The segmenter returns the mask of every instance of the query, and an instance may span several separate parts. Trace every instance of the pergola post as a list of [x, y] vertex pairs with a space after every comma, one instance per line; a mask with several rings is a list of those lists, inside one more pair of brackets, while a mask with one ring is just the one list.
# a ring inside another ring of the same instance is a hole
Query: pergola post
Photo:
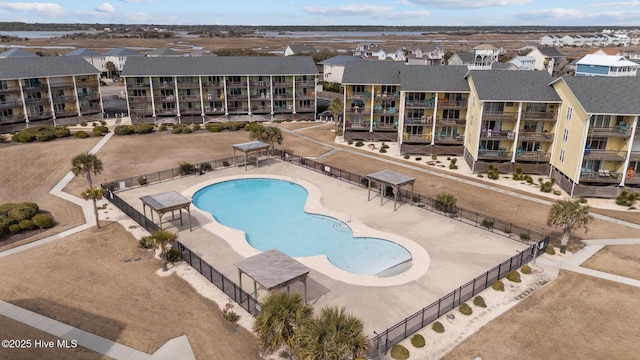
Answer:
[[381, 199], [380, 203], [381, 207], [383, 205], [384, 191], [383, 193], [384, 189], [384, 185], [381, 181], [380, 184], [380, 199]]
[[397, 201], [399, 189], [400, 188], [396, 185], [394, 188], [394, 211], [398, 210], [397, 209]]
[[368, 201], [370, 201], [371, 185], [371, 179], [368, 179]]
[[[239, 286], [241, 290], [242, 288], [242, 271], [239, 267], [238, 269], [239, 281]], [[240, 296], [239, 303], [243, 302], [242, 301], [242, 293], [240, 290]]]

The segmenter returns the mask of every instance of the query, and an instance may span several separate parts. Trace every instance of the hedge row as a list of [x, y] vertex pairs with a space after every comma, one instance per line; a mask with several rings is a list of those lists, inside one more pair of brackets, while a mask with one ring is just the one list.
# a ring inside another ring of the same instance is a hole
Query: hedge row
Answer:
[[36, 227], [43, 228], [49, 228], [54, 225], [54, 221], [49, 215], [43, 214], [38, 214], [39, 210], [40, 210], [38, 204], [26, 202], [24, 203], [6, 203], [0, 205], [0, 236], [3, 236], [9, 232], [14, 233], [24, 230], [29, 230]]
[[53, 140], [57, 138], [67, 137], [71, 134], [69, 129], [65, 127], [59, 126], [58, 127], [47, 125], [39, 125], [22, 130], [12, 135], [12, 142], [30, 142], [37, 141], [42, 142], [49, 141]]
[[153, 132], [153, 125], [147, 124], [137, 124], [135, 125], [120, 125], [114, 128], [114, 133], [117, 135], [121, 135], [142, 134], [147, 134]]

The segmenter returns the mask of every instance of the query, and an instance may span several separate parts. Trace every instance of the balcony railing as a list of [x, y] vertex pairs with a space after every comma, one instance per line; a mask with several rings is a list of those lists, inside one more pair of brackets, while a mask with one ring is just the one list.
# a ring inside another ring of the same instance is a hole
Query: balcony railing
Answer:
[[390, 98], [394, 99], [399, 97], [399, 91], [395, 91], [397, 92], [376, 92], [376, 94], [375, 95], [377, 99], [385, 99]]
[[278, 82], [274, 81], [273, 83], [273, 87], [279, 87], [277, 88], [288, 87], [293, 87], [293, 83], [292, 81], [288, 81]]
[[131, 96], [130, 95], [129, 100], [131, 103], [149, 103], [151, 100], [151, 98], [146, 96]]
[[75, 110], [69, 109], [71, 110], [59, 110], [61, 111], [56, 110], [55, 113], [56, 117], [64, 117], [77, 116], [78, 114], [79, 113]]
[[264, 113], [271, 112], [271, 107], [269, 106], [252, 106], [251, 108], [251, 112], [254, 113]]
[[47, 98], [27, 98], [26, 97], [25, 102], [27, 105], [42, 104], [49, 103], [49, 99]]
[[553, 134], [546, 132], [533, 132], [521, 131], [518, 135], [518, 140], [528, 140], [537, 141], [548, 142], [553, 141]]
[[79, 93], [78, 95], [78, 99], [83, 100], [88, 100], [99, 99], [99, 94], [97, 93]]
[[205, 106], [205, 114], [224, 114], [225, 112], [225, 110], [223, 106], [221, 107], [213, 107]]
[[132, 108], [131, 110], [131, 114], [133, 115], [142, 116], [151, 116], [153, 115], [153, 111], [149, 109], [136, 109]]
[[404, 119], [404, 124], [407, 125], [432, 125], [433, 121], [432, 117], [418, 117], [412, 118], [414, 117], [409, 117]]
[[175, 86], [173, 82], [155, 82], [154, 80], [153, 84], [153, 88], [156, 89], [168, 89], [166, 88], [172, 89], [170, 88], [175, 88]]
[[442, 99], [441, 101], [439, 98], [438, 103], [438, 107], [441, 108], [447, 109], [458, 108], [466, 108], [467, 104], [467, 103], [466, 99], [456, 100], [455, 101], [447, 100]]
[[433, 108], [435, 103], [434, 99], [429, 99], [427, 100], [405, 100], [405, 107], [410, 108]]
[[626, 138], [630, 136], [631, 130], [628, 125], [620, 125], [613, 127], [597, 127], [589, 128], [588, 136], [599, 137], [607, 137]]
[[397, 112], [396, 108], [384, 108], [380, 106], [374, 106], [374, 113], [389, 114], [396, 114]]
[[296, 80], [296, 86], [315, 86], [316, 84], [314, 80], [305, 80], [307, 81], [300, 80]]
[[589, 160], [615, 161], [625, 161], [625, 152], [612, 150], [585, 149], [584, 154], [584, 159]]
[[630, 154], [630, 161], [640, 161], [640, 151], [631, 151]]
[[175, 102], [175, 96], [173, 95], [156, 95], [155, 97], [154, 95], [154, 100], [158, 102]]
[[463, 144], [464, 142], [464, 135], [437, 135], [435, 139], [435, 144]]
[[285, 93], [283, 94], [275, 94], [274, 97], [276, 99], [293, 99], [293, 94], [289, 93]]
[[620, 173], [600, 171], [597, 172], [593, 171], [582, 171], [580, 174], [580, 182], [589, 183], [602, 183], [617, 184], [621, 182], [622, 178], [622, 174]]
[[54, 103], [66, 103], [75, 102], [76, 98], [73, 96], [54, 96], [53, 98], [52, 96], [53, 102]]
[[[134, 82], [132, 83], [127, 83], [127, 88], [132, 89], [147, 89], [151, 86], [150, 85], [149, 83], [142, 83]], [[155, 88], [155, 83], [154, 86]]]
[[52, 89], [63, 88], [73, 88], [74, 86], [73, 82], [65, 82], [61, 83], [51, 83], [50, 86]]
[[9, 116], [4, 116], [0, 115], [0, 123], [7, 123], [24, 122], [25, 120], [25, 118], [23, 114], [17, 114]]
[[13, 92], [20, 93], [20, 88], [16, 86], [17, 87], [0, 87], [0, 93], [8, 93]]
[[548, 162], [550, 159], [550, 154], [542, 150], [530, 151], [516, 150], [516, 161]]
[[30, 120], [36, 120], [47, 119], [53, 117], [52, 113], [49, 111], [46, 111], [42, 112], [37, 112], [28, 114], [29, 121]]
[[157, 109], [156, 112], [157, 115], [177, 115], [177, 109]]
[[486, 129], [488, 130], [483, 129], [481, 132], [481, 138], [484, 139], [492, 138], [503, 139], [514, 139], [515, 137], [515, 132], [508, 130], [498, 130]]
[[373, 130], [376, 131], [394, 131], [394, 133], [397, 129], [397, 124], [389, 123], [380, 123], [376, 121], [374, 121], [373, 126]]
[[369, 114], [370, 112], [370, 108], [350, 108], [346, 110], [347, 115], [348, 114]]
[[15, 107], [22, 106], [22, 101], [18, 100], [8, 100], [10, 101], [0, 102], [0, 108], [11, 108]]
[[369, 121], [361, 121], [359, 122], [346, 122], [345, 127], [348, 129], [358, 130], [369, 129], [370, 127], [371, 122]]
[[403, 142], [410, 143], [430, 143], [432, 142], [432, 138], [431, 133], [418, 135], [420, 134], [409, 134], [405, 133], [403, 136]]
[[510, 160], [512, 157], [512, 152], [505, 150], [488, 150], [480, 149], [479, 151], [478, 158], [484, 160]]
[[453, 118], [441, 118], [436, 120], [439, 125], [458, 126], [462, 126], [466, 125], [466, 119], [460, 118], [455, 119]]
[[525, 111], [521, 113], [521, 120], [526, 121], [552, 121], [556, 120], [557, 112], [535, 112]]
[[78, 80], [76, 81], [77, 87], [90, 87], [97, 88], [98, 86], [98, 82], [94, 80], [89, 80], [81, 81], [83, 80]]
[[352, 92], [347, 94], [347, 99], [370, 99], [370, 95], [371, 96], [369, 92]]
[[180, 90], [180, 88], [185, 89], [190, 89], [199, 88], [200, 86], [201, 85], [197, 82], [177, 82], [177, 86]]
[[199, 102], [202, 98], [199, 94], [196, 94], [192, 95], [180, 95], [179, 98], [180, 101], [197, 101]]
[[33, 90], [42, 89], [46, 88], [45, 84], [39, 83], [35, 84], [24, 84], [23, 87], [24, 90]]
[[203, 82], [203, 88], [219, 88], [224, 87], [224, 82], [220, 81], [222, 82]]
[[487, 111], [483, 113], [482, 119], [485, 121], [489, 120], [500, 121], [516, 121], [517, 117], [517, 113], [515, 112], [499, 112]]
[[200, 115], [202, 112], [200, 108], [198, 107], [189, 108], [187, 107], [181, 107], [180, 109], [180, 113], [184, 115], [185, 114], [196, 114]]

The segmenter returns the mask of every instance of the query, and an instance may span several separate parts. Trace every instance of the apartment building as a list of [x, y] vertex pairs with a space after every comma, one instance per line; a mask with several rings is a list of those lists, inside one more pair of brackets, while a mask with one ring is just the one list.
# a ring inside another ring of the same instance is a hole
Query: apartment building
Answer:
[[531, 50], [526, 56], [535, 58], [534, 70], [545, 70], [554, 77], [558, 77], [566, 73], [568, 64], [567, 57], [555, 48], [553, 47], [542, 47]]
[[541, 71], [470, 71], [466, 76], [470, 89], [470, 99], [464, 136], [464, 158], [474, 172], [485, 172], [489, 165], [495, 165], [504, 173], [513, 172], [517, 166], [521, 166], [525, 172], [543, 174], [548, 172], [552, 146], [555, 140], [557, 112], [562, 100], [550, 85], [553, 79], [547, 72]]
[[598, 76], [621, 77], [636, 77], [637, 70], [640, 65], [627, 59], [623, 56], [617, 55], [607, 55], [587, 54], [576, 62], [575, 76]]
[[101, 120], [103, 111], [99, 80], [99, 71], [81, 57], [21, 57], [0, 59], [0, 132], [8, 132], [20, 130], [32, 125], [59, 125], [82, 121], [90, 121]]
[[637, 91], [640, 87], [640, 79], [633, 77], [562, 77], [550, 83], [562, 100], [562, 104], [557, 123], [556, 140], [552, 144], [551, 158], [552, 174], [558, 181], [561, 187], [574, 196], [616, 197], [622, 186], [640, 187], [640, 179], [637, 174], [640, 169], [640, 131], [638, 123], [640, 112], [640, 103]]
[[123, 72], [129, 114], [134, 122], [157, 122], [161, 117], [171, 121], [204, 122], [224, 116], [237, 115], [257, 115], [256, 119], [272, 120], [277, 119], [313, 119], [316, 111], [316, 98], [315, 89], [318, 73], [316, 65], [311, 57], [291, 56], [289, 57], [132, 57], [127, 60]]

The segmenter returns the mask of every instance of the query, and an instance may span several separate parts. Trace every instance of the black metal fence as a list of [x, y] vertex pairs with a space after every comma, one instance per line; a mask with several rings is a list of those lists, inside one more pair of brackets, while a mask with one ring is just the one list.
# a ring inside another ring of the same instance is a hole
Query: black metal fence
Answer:
[[[183, 259], [184, 260], [234, 301], [247, 311], [254, 316], [259, 312], [259, 304], [257, 300], [212, 266], [202, 259], [183, 244], [178, 241], [176, 245]], [[149, 232], [153, 232], [160, 229], [160, 227], [126, 202], [115, 193], [110, 190], [103, 183], [103, 188], [105, 191], [105, 197], [112, 203], [132, 219]]]
[[519, 268], [533, 259], [537, 247], [538, 255], [543, 253], [549, 241], [548, 236], [532, 246], [458, 288], [391, 327], [379, 333], [371, 339], [369, 357], [374, 358], [389, 351], [391, 347], [397, 344], [463, 303], [469, 300], [484, 290], [493, 285], [494, 282], [503, 278], [511, 271]]

